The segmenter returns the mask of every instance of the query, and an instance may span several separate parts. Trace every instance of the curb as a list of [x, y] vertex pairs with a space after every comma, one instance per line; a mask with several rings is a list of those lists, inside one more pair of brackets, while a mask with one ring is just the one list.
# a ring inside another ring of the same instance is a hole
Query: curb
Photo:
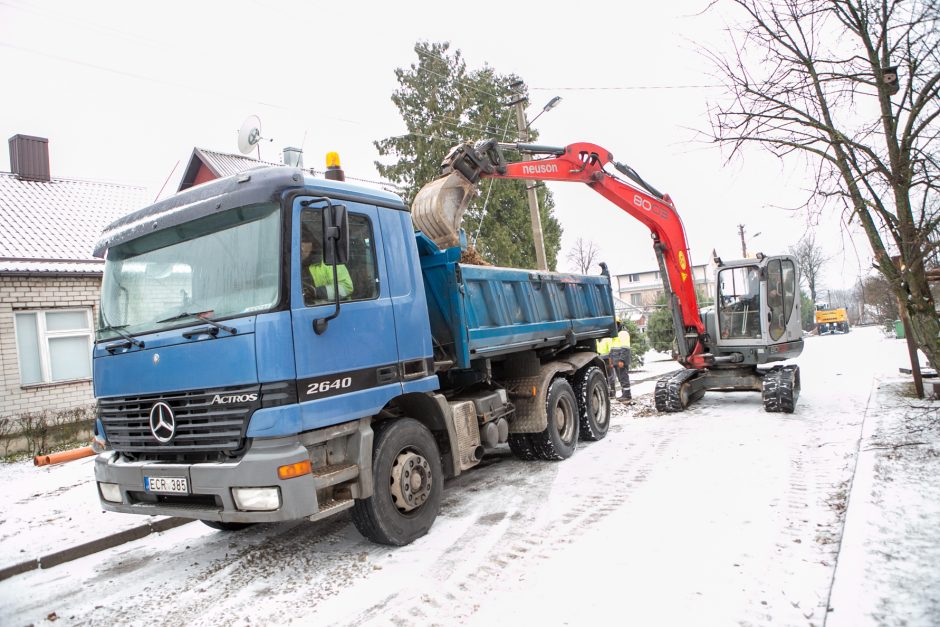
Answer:
[[129, 542], [143, 538], [151, 534], [169, 530], [194, 521], [187, 518], [172, 517], [155, 521], [66, 549], [45, 555], [0, 569], [0, 581], [32, 570], [49, 568], [87, 556]]

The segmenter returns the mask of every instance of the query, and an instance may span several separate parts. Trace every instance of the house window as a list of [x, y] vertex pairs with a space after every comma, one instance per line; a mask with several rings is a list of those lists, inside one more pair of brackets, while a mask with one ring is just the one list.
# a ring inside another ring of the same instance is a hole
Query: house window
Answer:
[[20, 369], [21, 384], [28, 385], [91, 378], [91, 358], [92, 334], [90, 309], [74, 309], [20, 312], [15, 313], [16, 342]]
[[642, 305], [642, 293], [634, 293], [630, 295], [631, 300], [631, 304], [634, 305]]
[[627, 277], [628, 282], [639, 282], [640, 280], [640, 275], [638, 274], [628, 274]]

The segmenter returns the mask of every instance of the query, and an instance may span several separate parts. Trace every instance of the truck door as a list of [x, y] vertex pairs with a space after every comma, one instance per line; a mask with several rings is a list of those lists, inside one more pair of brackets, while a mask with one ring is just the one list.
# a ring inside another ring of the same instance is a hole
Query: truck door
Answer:
[[338, 316], [330, 321], [325, 331], [317, 335], [313, 322], [334, 313], [333, 266], [323, 263], [322, 216], [326, 200], [301, 197], [294, 198], [291, 231], [291, 307], [298, 395], [303, 431], [377, 413], [389, 399], [401, 394], [401, 384], [398, 375], [398, 353], [392, 304], [389, 292], [381, 226], [376, 206], [352, 201], [330, 201], [348, 207], [350, 241], [349, 258], [346, 264], [337, 267], [341, 308]]

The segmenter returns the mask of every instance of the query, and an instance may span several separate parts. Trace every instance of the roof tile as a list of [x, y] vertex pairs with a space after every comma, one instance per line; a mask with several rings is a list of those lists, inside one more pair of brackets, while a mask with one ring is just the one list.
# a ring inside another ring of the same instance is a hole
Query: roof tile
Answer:
[[0, 173], [0, 272], [101, 272], [102, 262], [92, 256], [92, 250], [104, 227], [118, 217], [148, 204], [145, 188], [112, 183], [54, 178], [48, 182], [21, 180], [14, 174]]

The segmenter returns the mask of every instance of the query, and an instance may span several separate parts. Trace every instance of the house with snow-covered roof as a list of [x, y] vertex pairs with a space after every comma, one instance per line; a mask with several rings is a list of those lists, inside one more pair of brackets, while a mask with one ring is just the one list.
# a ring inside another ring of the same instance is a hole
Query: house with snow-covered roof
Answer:
[[17, 432], [24, 418], [44, 417], [49, 424], [58, 424], [88, 411], [94, 404], [91, 361], [97, 310], [104, 261], [92, 256], [92, 250], [106, 224], [148, 202], [145, 188], [119, 184], [53, 177], [50, 170], [48, 139], [17, 134], [9, 140], [11, 172], [0, 172], [0, 420]]

